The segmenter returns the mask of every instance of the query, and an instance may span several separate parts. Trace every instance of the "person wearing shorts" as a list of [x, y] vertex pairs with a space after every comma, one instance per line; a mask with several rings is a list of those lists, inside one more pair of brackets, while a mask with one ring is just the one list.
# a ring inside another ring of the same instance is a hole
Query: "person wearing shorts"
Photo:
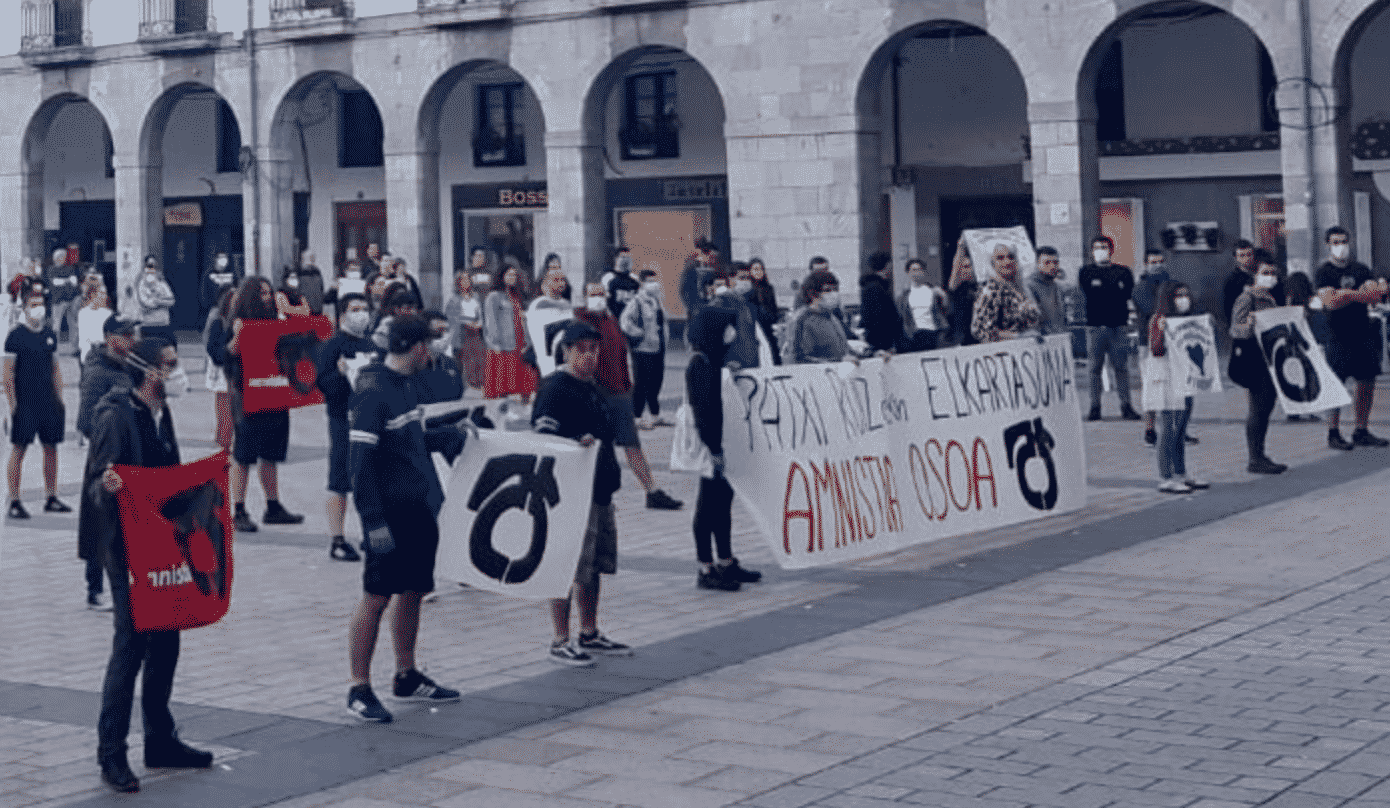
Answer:
[[7, 470], [9, 501], [8, 518], [26, 519], [30, 516], [20, 500], [22, 465], [28, 445], [38, 438], [43, 450], [43, 473], [46, 497], [44, 512], [68, 513], [72, 509], [57, 498], [57, 446], [65, 435], [65, 413], [61, 394], [63, 382], [55, 356], [57, 339], [51, 328], [45, 326], [46, 308], [44, 296], [38, 292], [31, 292], [23, 297], [22, 320], [6, 337], [3, 358], [3, 383], [11, 414], [11, 450]]
[[345, 539], [344, 528], [347, 500], [352, 484], [349, 463], [348, 405], [353, 389], [352, 382], [356, 375], [376, 355], [376, 346], [367, 334], [371, 317], [366, 296], [348, 292], [338, 299], [338, 332], [323, 345], [318, 356], [316, 382], [325, 399], [329, 438], [328, 493], [325, 508], [331, 538], [330, 555], [333, 559], [352, 562], [360, 560], [360, 555]]
[[364, 721], [389, 722], [393, 717], [375, 695], [370, 682], [371, 663], [383, 614], [394, 599], [390, 625], [397, 664], [392, 695], [400, 701], [446, 702], [459, 699], [459, 692], [439, 685], [416, 668], [415, 654], [421, 599], [433, 589], [434, 560], [438, 544], [437, 517], [445, 498], [429, 452], [438, 450], [451, 460], [463, 449], [464, 435], [455, 427], [426, 430], [415, 376], [430, 363], [428, 323], [415, 314], [392, 319], [385, 359], [361, 369], [349, 403], [350, 464], [356, 508], [361, 519], [365, 553], [362, 597], [351, 618], [349, 647], [350, 687], [347, 696], [347, 711]]
[[1329, 448], [1350, 451], [1356, 446], [1385, 448], [1390, 442], [1369, 432], [1368, 425], [1374, 395], [1375, 379], [1380, 371], [1380, 355], [1384, 347], [1379, 329], [1368, 317], [1368, 305], [1386, 300], [1387, 280], [1374, 278], [1369, 268], [1351, 258], [1349, 234], [1343, 227], [1335, 226], [1325, 231], [1330, 257], [1316, 272], [1315, 281], [1318, 296], [1327, 313], [1331, 336], [1327, 346], [1329, 365], [1338, 379], [1353, 378], [1357, 381], [1353, 402], [1355, 427], [1349, 442], [1340, 434], [1340, 409], [1330, 410], [1328, 440]]
[[[558, 344], [566, 362], [541, 381], [532, 413], [532, 429], [537, 432], [575, 440], [586, 446], [600, 442], [590, 510], [579, 563], [569, 597], [550, 601], [550, 611], [554, 636], [547, 652], [548, 658], [559, 664], [582, 667], [594, 665], [592, 654], [631, 656], [630, 646], [607, 638], [597, 627], [597, 613], [600, 594], [600, 574], [615, 574], [617, 558], [617, 536], [612, 496], [621, 486], [621, 474], [613, 447], [617, 441], [619, 417], [611, 411], [606, 397], [594, 379], [600, 360], [600, 333], [583, 320], [573, 320], [565, 327]], [[570, 613], [571, 599], [578, 607], [580, 627], [576, 642], [570, 639]], [[629, 408], [628, 421], [633, 421]]]

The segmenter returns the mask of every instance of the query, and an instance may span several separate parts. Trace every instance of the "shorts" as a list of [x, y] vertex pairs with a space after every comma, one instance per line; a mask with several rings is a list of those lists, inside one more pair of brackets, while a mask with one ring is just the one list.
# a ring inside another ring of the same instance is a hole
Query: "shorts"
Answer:
[[239, 465], [248, 466], [253, 464], [259, 459], [278, 463], [284, 461], [287, 454], [289, 431], [289, 411], [270, 411], [268, 412], [247, 413], [235, 424], [232, 457]]
[[16, 446], [28, 446], [37, 436], [41, 444], [51, 446], [62, 442], [65, 434], [65, 411], [62, 405], [55, 407], [49, 406], [33, 407], [27, 406], [21, 402], [12, 415], [11, 434], [11, 443]]
[[438, 525], [428, 506], [423, 502], [417, 505], [387, 508], [387, 524], [396, 545], [393, 550], [383, 553], [376, 553], [366, 546], [363, 580], [363, 588], [367, 593], [384, 597], [405, 592], [428, 593], [434, 589], [433, 573], [439, 538]]
[[640, 446], [640, 441], [636, 427], [636, 419], [633, 401], [631, 393], [614, 395], [605, 393], [604, 397], [609, 409], [609, 414], [615, 433], [613, 445], [620, 447]]
[[617, 570], [617, 535], [614, 506], [612, 504], [602, 505], [596, 503], [591, 505], [580, 557], [574, 578], [575, 583], [597, 586], [599, 574], [615, 574]]
[[352, 483], [350, 465], [350, 444], [348, 420], [346, 416], [337, 416], [329, 415], [328, 420], [328, 434], [330, 442], [328, 460], [328, 491], [345, 495], [352, 491]]
[[1328, 362], [1335, 375], [1339, 380], [1350, 377], [1360, 381], [1374, 380], [1380, 371], [1380, 341], [1377, 331], [1369, 331], [1358, 340], [1354, 335], [1349, 338], [1334, 337], [1327, 345]]

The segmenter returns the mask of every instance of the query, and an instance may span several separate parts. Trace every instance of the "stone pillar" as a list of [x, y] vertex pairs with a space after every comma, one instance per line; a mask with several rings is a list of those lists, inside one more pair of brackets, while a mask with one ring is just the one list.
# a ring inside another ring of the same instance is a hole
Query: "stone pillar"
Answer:
[[0, 283], [7, 283], [19, 270], [25, 257], [33, 254], [29, 242], [29, 223], [32, 218], [32, 210], [28, 204], [30, 195], [28, 179], [25, 175], [19, 149], [13, 149], [4, 154], [4, 160], [0, 164]]
[[271, 147], [259, 148], [255, 175], [260, 191], [260, 242], [259, 267], [255, 267], [255, 256], [252, 250], [250, 224], [254, 215], [254, 204], [250, 196], [252, 189], [243, 181], [244, 195], [243, 214], [247, 221], [246, 238], [246, 273], [263, 275], [278, 285], [281, 267], [293, 264], [295, 259], [293, 242], [294, 234], [293, 185], [295, 167], [290, 153]]
[[403, 153], [389, 153], [384, 156], [385, 193], [387, 212], [387, 239], [392, 254], [407, 260], [408, 271], [418, 279], [426, 308], [442, 306], [438, 180], [438, 151], [411, 151]]
[[[1327, 258], [1323, 235], [1327, 228], [1337, 224], [1354, 230], [1351, 186], [1346, 180], [1351, 174], [1349, 150], [1343, 145], [1349, 141], [1350, 125], [1346, 120], [1349, 110], [1343, 109], [1333, 87], [1324, 87], [1317, 100], [1326, 97], [1331, 103], [1327, 109], [1314, 108], [1305, 116], [1300, 86], [1295, 82], [1287, 82], [1277, 101], [1285, 125], [1281, 129], [1281, 148], [1287, 265], [1290, 272], [1299, 271], [1311, 274]], [[1337, 120], [1329, 121], [1335, 112]]]
[[1030, 103], [1029, 112], [1036, 241], [1038, 245], [1049, 245], [1058, 249], [1062, 265], [1073, 280], [1079, 267], [1089, 260], [1089, 240], [1099, 234], [1098, 204], [1099, 194], [1098, 148], [1094, 120], [1081, 119], [1074, 102]]
[[571, 285], [582, 298], [583, 284], [589, 279], [597, 280], [607, 264], [607, 211], [602, 152], [597, 142], [582, 131], [547, 131], [546, 136], [546, 174], [548, 205], [546, 220], [549, 231], [550, 250], [558, 254]]
[[162, 259], [163, 216], [162, 163], [153, 162], [142, 165], [137, 152], [117, 150], [113, 158], [115, 173], [114, 183], [116, 208], [117, 292], [116, 309], [122, 317], [139, 319], [139, 308], [134, 296], [134, 288], [147, 253]]

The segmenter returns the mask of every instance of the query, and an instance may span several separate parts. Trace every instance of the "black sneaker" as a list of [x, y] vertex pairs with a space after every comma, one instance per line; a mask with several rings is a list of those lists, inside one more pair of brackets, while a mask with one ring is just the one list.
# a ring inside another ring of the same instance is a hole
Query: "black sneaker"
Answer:
[[731, 577], [741, 583], [755, 583], [760, 582], [763, 576], [761, 572], [746, 569], [741, 566], [737, 558], [730, 558], [728, 565], [723, 565], [724, 576]]
[[272, 501], [268, 503], [262, 522], [268, 524], [279, 524], [286, 525], [303, 523], [305, 517], [301, 514], [293, 514], [289, 512], [277, 501]]
[[123, 752], [119, 758], [106, 759], [99, 761], [102, 780], [114, 791], [118, 793], [137, 793], [140, 789], [140, 783], [138, 779], [130, 768]]
[[1328, 435], [1328, 444], [1329, 448], [1347, 451], [1352, 451], [1356, 445], [1344, 440], [1338, 429], [1330, 429]]
[[210, 752], [193, 748], [174, 737], [173, 739], [154, 744], [147, 743], [144, 752], [144, 760], [146, 768], [207, 768], [211, 766], [214, 755]]
[[1361, 427], [1355, 429], [1351, 437], [1351, 442], [1356, 446], [1382, 448], [1390, 445], [1390, 441], [1371, 434], [1368, 429]]
[[1144, 436], [1144, 443], [1150, 447], [1155, 447], [1157, 440], [1157, 434], [1155, 430], [1150, 429], [1145, 431]]
[[591, 636], [587, 636], [581, 633], [578, 637], [577, 645], [580, 651], [592, 654], [596, 653], [601, 655], [627, 657], [633, 655], [633, 650], [626, 644], [609, 639], [601, 633], [597, 632]]
[[95, 593], [89, 593], [87, 597], [87, 608], [92, 611], [99, 612], [110, 612], [114, 609], [111, 601], [106, 598], [103, 593], [97, 592]]
[[1185, 443], [1188, 445], [1199, 445], [1199, 439], [1191, 435], [1184, 434], [1183, 438]]
[[1256, 474], [1264, 474], [1271, 475], [1283, 473], [1287, 468], [1287, 465], [1278, 463], [1266, 457], [1260, 457], [1250, 461], [1247, 467], [1248, 472]]
[[243, 509], [237, 509], [234, 515], [234, 526], [236, 531], [241, 532], [256, 532], [258, 529], [257, 525], [251, 520], [248, 513]]
[[548, 651], [548, 659], [558, 664], [574, 667], [589, 667], [595, 665], [595, 660], [587, 653], [581, 650], [572, 642], [559, 642], [550, 644]]
[[683, 508], [683, 502], [675, 499], [671, 497], [662, 490], [658, 489], [647, 493], [645, 506], [649, 509], [676, 510]]
[[1125, 405], [1121, 407], [1120, 417], [1124, 420], [1134, 421], [1143, 420], [1143, 416], [1137, 412], [1129, 405]]
[[8, 517], [14, 519], [29, 519], [30, 515], [19, 500], [13, 500], [10, 504], [8, 511]]
[[737, 591], [741, 588], [741, 584], [737, 579], [725, 574], [724, 569], [712, 564], [708, 572], [702, 569], [697, 576], [697, 588], [721, 591]]
[[361, 720], [370, 722], [387, 723], [392, 721], [393, 716], [381, 703], [368, 684], [353, 686], [349, 691], [347, 698], [347, 710]]
[[330, 547], [330, 557], [336, 560], [351, 562], [361, 561], [359, 553], [348, 543], [341, 537], [335, 537]]
[[479, 405], [471, 412], [470, 419], [473, 424], [481, 429], [495, 429], [495, 423], [486, 414], [485, 407]]
[[398, 700], [407, 701], [445, 702], [458, 701], [461, 697], [461, 692], [440, 686], [415, 668], [403, 673], [396, 674], [393, 685], [393, 697]]
[[56, 496], [51, 496], [46, 499], [43, 511], [51, 513], [70, 513], [72, 508], [59, 500]]
[[1088, 413], [1085, 420], [1090, 421], [1098, 421], [1102, 420], [1100, 407], [1093, 407]]

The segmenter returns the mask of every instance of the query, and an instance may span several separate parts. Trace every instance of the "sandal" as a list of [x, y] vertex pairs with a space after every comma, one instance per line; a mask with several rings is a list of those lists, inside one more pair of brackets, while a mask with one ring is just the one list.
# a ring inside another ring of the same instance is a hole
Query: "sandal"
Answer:
[[345, 541], [335, 541], [330, 548], [330, 555], [333, 559], [342, 561], [353, 562], [360, 561], [360, 555], [352, 546]]

